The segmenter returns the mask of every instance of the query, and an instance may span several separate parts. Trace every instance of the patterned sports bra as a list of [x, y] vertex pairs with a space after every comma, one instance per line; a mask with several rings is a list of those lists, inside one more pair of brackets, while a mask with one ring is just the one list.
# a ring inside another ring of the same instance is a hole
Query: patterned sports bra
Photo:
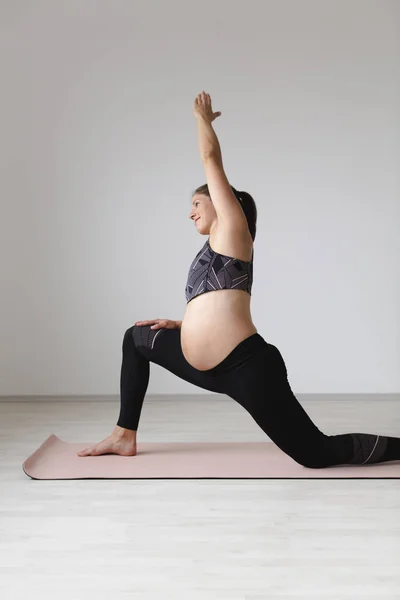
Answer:
[[253, 270], [254, 248], [251, 261], [245, 261], [217, 253], [210, 247], [209, 237], [194, 259], [190, 267], [185, 292], [187, 304], [195, 297], [201, 294], [222, 289], [238, 289], [247, 291], [250, 295], [253, 281]]

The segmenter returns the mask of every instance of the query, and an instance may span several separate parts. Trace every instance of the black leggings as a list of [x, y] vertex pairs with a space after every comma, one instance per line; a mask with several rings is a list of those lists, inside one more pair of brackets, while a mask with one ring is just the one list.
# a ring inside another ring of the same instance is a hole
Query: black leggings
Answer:
[[199, 370], [190, 365], [183, 355], [180, 338], [180, 329], [163, 329], [153, 330], [148, 326], [132, 326], [126, 331], [123, 341], [123, 354], [120, 389], [121, 402], [120, 413], [117, 425], [126, 429], [137, 430], [143, 403], [149, 382], [150, 362], [160, 365], [182, 379], [199, 387], [217, 393], [226, 394], [245, 408], [259, 426], [280, 449], [298, 463], [309, 468], [322, 468], [336, 465], [353, 464], [369, 464], [400, 459], [400, 439], [371, 434], [351, 433], [329, 436], [320, 431], [307, 414], [294, 395], [289, 385], [285, 363], [279, 350], [256, 333], [245, 339], [220, 363], [214, 368], [204, 371]]

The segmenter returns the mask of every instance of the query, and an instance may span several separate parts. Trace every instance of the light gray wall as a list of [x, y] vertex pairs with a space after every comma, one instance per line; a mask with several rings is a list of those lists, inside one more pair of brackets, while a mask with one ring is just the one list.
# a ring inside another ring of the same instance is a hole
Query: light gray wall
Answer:
[[[399, 345], [399, 149], [400, 143], [399, 2], [387, 0], [222, 2], [41, 1], [8, 2], [1, 7], [1, 228], [0, 232], [1, 298], [0, 395], [118, 394], [123, 334], [135, 321], [159, 317], [182, 319], [185, 307], [184, 287], [190, 262], [206, 238], [197, 234], [189, 217], [192, 190], [205, 182], [192, 109], [195, 96], [204, 89], [211, 94], [214, 109], [223, 113], [215, 123], [229, 180], [237, 189], [249, 191], [256, 200], [259, 216], [255, 252], [252, 316], [261, 336], [279, 347], [287, 363], [292, 389], [299, 393], [391, 393], [400, 392]], [[205, 393], [154, 364], [147, 393]]]

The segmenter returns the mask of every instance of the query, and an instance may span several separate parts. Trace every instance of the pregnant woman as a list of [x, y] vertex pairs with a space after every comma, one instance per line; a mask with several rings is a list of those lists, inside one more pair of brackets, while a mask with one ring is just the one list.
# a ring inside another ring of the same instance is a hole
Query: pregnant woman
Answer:
[[342, 465], [362, 465], [400, 460], [400, 439], [367, 433], [324, 434], [313, 422], [295, 397], [289, 384], [284, 359], [276, 346], [264, 340], [253, 323], [250, 310], [250, 300], [253, 277], [253, 245], [256, 233], [257, 210], [253, 199], [247, 192], [239, 192], [230, 185], [224, 171], [220, 146], [212, 125], [213, 120], [222, 114], [212, 110], [210, 96], [203, 91], [194, 101], [194, 114], [197, 120], [200, 152], [208, 183], [197, 189], [193, 195], [190, 216], [199, 234], [209, 236], [191, 263], [185, 292], [187, 305], [183, 321], [160, 319], [138, 322], [126, 331], [123, 339], [120, 387], [120, 412], [117, 424], [109, 437], [97, 444], [77, 453], [82, 457], [113, 453], [133, 457], [137, 451], [136, 435], [143, 403], [148, 385], [151, 362], [160, 365], [180, 378], [206, 390], [227, 395], [244, 407], [260, 427], [278, 447], [300, 465], [311, 469]]

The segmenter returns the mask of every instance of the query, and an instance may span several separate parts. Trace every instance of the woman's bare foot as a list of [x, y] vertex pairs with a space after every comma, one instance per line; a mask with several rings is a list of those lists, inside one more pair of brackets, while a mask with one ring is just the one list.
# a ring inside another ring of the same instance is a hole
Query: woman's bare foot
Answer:
[[114, 430], [112, 434], [98, 444], [85, 448], [78, 452], [77, 455], [82, 457], [89, 456], [96, 456], [104, 454], [116, 454], [124, 456], [136, 456], [136, 432], [125, 430], [117, 426]]

